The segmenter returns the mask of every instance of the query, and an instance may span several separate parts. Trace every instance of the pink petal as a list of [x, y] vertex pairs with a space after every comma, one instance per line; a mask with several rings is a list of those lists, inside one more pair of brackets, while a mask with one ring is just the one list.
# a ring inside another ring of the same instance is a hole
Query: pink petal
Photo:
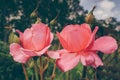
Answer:
[[47, 30], [46, 40], [45, 44], [46, 42], [45, 46], [49, 46], [47, 45], [51, 44], [52, 40], [53, 42], [54, 34], [52, 32], [51, 33], [49, 28], [48, 30], [49, 30], [48, 32]]
[[84, 28], [91, 34], [92, 33], [91, 26], [90, 28], [89, 24], [84, 23], [84, 24], [79, 25]]
[[101, 37], [95, 40], [94, 44], [91, 50], [97, 50], [107, 54], [110, 54], [114, 52], [118, 47], [116, 40], [113, 38], [108, 36], [104, 36], [102, 37]]
[[59, 32], [57, 32], [57, 36], [60, 42], [65, 49], [67, 49], [67, 45], [68, 47], [67, 43], [62, 37]]
[[89, 50], [89, 46], [90, 48], [93, 43], [95, 39], [96, 32], [97, 32], [99, 28], [96, 26], [92, 34], [90, 39], [87, 44], [86, 49], [87, 47]]
[[73, 52], [77, 52], [85, 48], [86, 45], [91, 35], [90, 27], [88, 26], [86, 25], [88, 24], [85, 24], [81, 25], [70, 25], [66, 26], [58, 36], [59, 39], [63, 47], [69, 51]]
[[47, 54], [50, 58], [57, 59], [61, 58], [60, 57], [60, 54], [56, 51], [48, 51]]
[[28, 55], [32, 57], [32, 56], [36, 56], [37, 55], [33, 50], [23, 49], [25, 48], [20, 48], [22, 52], [23, 50], [24, 54]]
[[61, 55], [60, 59], [57, 59], [56, 63], [59, 68], [64, 72], [65, 72], [72, 69], [76, 66], [77, 66], [77, 65], [79, 62], [80, 57], [75, 54], [77, 53], [65, 53]]
[[[45, 24], [41, 22], [42, 23], [37, 23], [32, 25], [32, 28], [34, 28], [34, 30], [39, 32], [39, 30], [43, 29], [44, 31], [44, 28], [48, 28], [49, 27]], [[39, 28], [38, 29], [38, 27], [39, 27]]]
[[59, 50], [53, 51], [58, 54], [59, 54], [59, 56], [63, 55], [64, 53], [68, 53], [70, 52], [65, 49], [61, 49]]
[[82, 64], [85, 66], [89, 66], [93, 64], [94, 62], [95, 61], [93, 56], [88, 53], [88, 55], [80, 55], [80, 59]]
[[[97, 54], [93, 52], [88, 52], [83, 54], [83, 53], [80, 55], [80, 60], [81, 60], [81, 62], [83, 65], [85, 65], [85, 66], [92, 66], [92, 67], [97, 68], [98, 66], [102, 66], [103, 65], [103, 63]], [[84, 55], [85, 54], [85, 55]]]
[[26, 49], [35, 50], [33, 45], [32, 44], [32, 30], [28, 28], [28, 29], [25, 30], [23, 34], [23, 47]]
[[51, 40], [51, 34], [53, 33], [51, 33], [49, 28], [47, 28], [46, 31], [46, 36], [45, 45], [43, 46], [48, 46], [50, 44]]
[[30, 58], [30, 57], [26, 55], [22, 52], [20, 51], [19, 53], [13, 56], [14, 61], [21, 63], [26, 63]]
[[76, 27], [72, 28], [75, 30], [72, 30], [74, 31], [68, 32], [66, 42], [67, 40], [68, 46], [68, 50], [72, 52], [77, 52], [85, 48], [86, 45], [90, 37], [89, 31], [88, 33], [87, 30], [82, 27], [77, 27], [79, 28], [74, 29]]
[[[32, 43], [36, 51], [42, 50], [45, 46], [45, 36], [42, 32], [41, 34], [37, 33], [39, 34], [34, 34], [34, 36], [32, 38]], [[44, 36], [44, 37], [43, 38], [43, 36]]]
[[42, 50], [42, 49], [50, 44], [50, 30], [48, 26], [47, 28], [47, 25], [40, 23], [38, 24], [34, 24], [31, 29], [33, 34], [32, 39], [32, 43], [34, 47], [37, 51]]
[[25, 55], [23, 51], [22, 52], [20, 48], [22, 47], [19, 45], [20, 44], [14, 43], [10, 45], [10, 53], [13, 57], [14, 61], [21, 63], [26, 63], [30, 58], [30, 56], [26, 55]]
[[11, 43], [13, 44], [10, 44], [9, 48], [10, 46], [10, 54], [13, 56], [17, 54], [15, 53], [19, 53], [18, 52], [21, 47], [20, 45], [16, 43]]
[[43, 49], [39, 51], [34, 52], [38, 55], [35, 56], [41, 56], [42, 54], [46, 54], [45, 53], [51, 45], [49, 45]]
[[64, 54], [64, 53], [68, 53], [70, 52], [65, 49], [61, 49], [56, 51], [60, 54], [60, 56]]
[[95, 60], [94, 64], [90, 65], [95, 68], [96, 68], [100, 66], [103, 66], [103, 63], [99, 56], [95, 53], [93, 53], [92, 56], [93, 56]]

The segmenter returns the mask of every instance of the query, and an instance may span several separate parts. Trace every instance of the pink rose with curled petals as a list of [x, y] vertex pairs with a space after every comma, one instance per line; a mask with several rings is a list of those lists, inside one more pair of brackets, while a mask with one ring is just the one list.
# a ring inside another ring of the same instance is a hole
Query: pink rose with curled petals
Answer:
[[[90, 26], [87, 24], [84, 24], [80, 25], [69, 25], [65, 27], [62, 31], [63, 32], [58, 33], [57, 31], [57, 36], [64, 49], [59, 50], [55, 51], [48, 51], [48, 53], [47, 54], [52, 56], [53, 55], [53, 59], [54, 58], [58, 57], [58, 54], [61, 56], [58, 58], [57, 59], [56, 63], [59, 68], [63, 71], [65, 72], [72, 69], [80, 62], [85, 66], [91, 66], [95, 68], [99, 66], [102, 66], [103, 64], [103, 63], [100, 58], [97, 54], [98, 51], [100, 51], [106, 54], [110, 54], [114, 52], [117, 48], [118, 47], [115, 39], [109, 36], [104, 36], [97, 39], [95, 39], [95, 35], [98, 30], [98, 27], [95, 27], [94, 31], [92, 33]], [[57, 54], [57, 56], [54, 55], [53, 54]]]
[[19, 33], [20, 37], [20, 44], [16, 43], [14, 43], [10, 44], [10, 53], [13, 57], [15, 61], [22, 63], [26, 63], [29, 59], [30, 58], [34, 56], [40, 56], [45, 53], [50, 46], [51, 43], [53, 39], [53, 35], [50, 31], [49, 27], [45, 24], [41, 23], [37, 23], [39, 24], [33, 24], [31, 28], [27, 28], [23, 33], [18, 30], [15, 30]]

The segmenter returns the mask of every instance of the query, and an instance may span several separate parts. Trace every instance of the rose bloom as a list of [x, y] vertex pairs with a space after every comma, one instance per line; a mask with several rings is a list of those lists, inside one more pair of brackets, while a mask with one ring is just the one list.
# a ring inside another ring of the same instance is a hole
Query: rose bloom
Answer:
[[20, 44], [16, 43], [14, 43], [10, 44], [10, 53], [13, 57], [14, 60], [21, 63], [26, 63], [31, 57], [36, 56], [40, 56], [45, 53], [50, 46], [51, 43], [53, 39], [53, 35], [50, 31], [49, 27], [45, 24], [41, 23], [37, 23], [39, 24], [33, 24], [31, 28], [27, 28], [23, 33], [18, 30], [15, 30], [19, 33], [20, 37]]
[[[54, 58], [58, 59], [56, 61], [57, 66], [63, 71], [65, 72], [72, 69], [80, 62], [85, 66], [91, 66], [95, 68], [99, 66], [102, 66], [103, 64], [103, 63], [100, 58], [97, 54], [98, 51], [100, 51], [106, 54], [110, 54], [114, 52], [117, 48], [118, 47], [115, 39], [109, 36], [104, 36], [97, 39], [95, 39], [96, 32], [98, 31], [98, 27], [94, 27], [96, 28], [94, 29], [93, 33], [89, 25], [84, 23], [85, 24], [77, 25], [67, 25], [62, 31], [61, 33], [57, 32], [57, 36], [64, 49], [59, 50], [55, 51], [48, 51], [48, 55], [53, 58]], [[56, 54], [56, 55], [53, 54], [57, 53]]]

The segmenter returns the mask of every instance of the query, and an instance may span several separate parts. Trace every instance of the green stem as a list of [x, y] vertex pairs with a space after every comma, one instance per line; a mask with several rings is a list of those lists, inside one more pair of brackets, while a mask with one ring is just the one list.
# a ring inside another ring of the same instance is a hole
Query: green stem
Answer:
[[26, 69], [24, 64], [22, 64], [23, 71], [25, 76], [25, 80], [29, 80], [28, 77]]
[[38, 73], [38, 71], [36, 63], [34, 64], [35, 76], [36, 80], [39, 80]]
[[69, 72], [66, 72], [66, 79], [64, 80], [69, 80]]
[[43, 80], [43, 76], [44, 75], [40, 74], [40, 80]]
[[[55, 77], [56, 65], [54, 61], [54, 66], [53, 71], [51, 76], [51, 80], [54, 80]], [[60, 42], [58, 45], [58, 51], [60, 48]]]
[[43, 68], [42, 57], [40, 57], [40, 80], [43, 80]]
[[53, 71], [51, 76], [51, 80], [54, 80], [55, 76], [56, 64], [54, 62], [54, 66]]
[[46, 57], [44, 59], [43, 70], [43, 74], [45, 72], [48, 67], [49, 63], [49, 59], [50, 58]]

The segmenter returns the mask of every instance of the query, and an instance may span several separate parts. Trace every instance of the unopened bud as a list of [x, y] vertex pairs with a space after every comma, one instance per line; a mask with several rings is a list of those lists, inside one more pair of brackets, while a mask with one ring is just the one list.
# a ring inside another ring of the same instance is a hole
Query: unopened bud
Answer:
[[93, 12], [96, 7], [95, 5], [93, 8], [88, 14], [85, 18], [85, 22], [90, 24], [94, 22], [95, 18], [95, 15], [94, 17]]
[[50, 25], [52, 26], [56, 24], [58, 22], [54, 19], [50, 21]]
[[56, 24], [57, 22], [56, 18], [57, 20], [59, 14], [59, 12], [56, 17], [52, 20], [50, 22], [51, 27], [52, 26]]
[[33, 11], [30, 15], [31, 18], [37, 17], [37, 12], [35, 11]]
[[40, 23], [41, 22], [41, 18], [38, 17], [35, 23]]
[[20, 40], [18, 36], [13, 32], [11, 32], [9, 36], [9, 40], [7, 41], [11, 44], [12, 43], [20, 43]]

